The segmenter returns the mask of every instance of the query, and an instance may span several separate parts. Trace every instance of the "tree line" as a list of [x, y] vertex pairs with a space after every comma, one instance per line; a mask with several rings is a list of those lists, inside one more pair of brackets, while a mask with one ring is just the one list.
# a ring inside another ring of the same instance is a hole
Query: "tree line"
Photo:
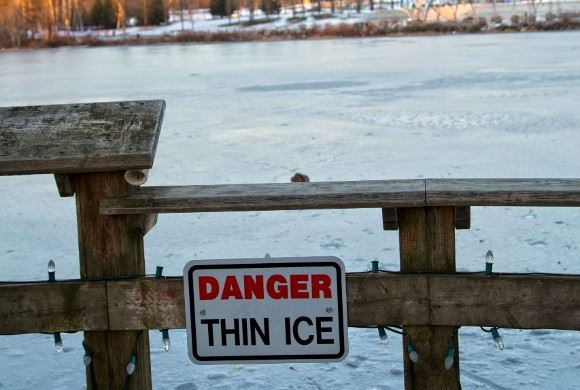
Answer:
[[129, 21], [140, 26], [160, 25], [168, 21], [169, 10], [176, 10], [182, 15], [187, 12], [191, 15], [193, 9], [208, 8], [214, 16], [229, 16], [242, 5], [248, 8], [253, 16], [254, 9], [260, 8], [267, 14], [279, 13], [281, 6], [280, 0], [0, 0], [0, 47], [21, 47], [31, 40], [40, 39], [49, 42], [56, 38], [59, 32], [65, 34], [72, 31], [82, 31], [100, 29], [124, 29]]
[[98, 29], [125, 28], [129, 19], [141, 26], [158, 25], [167, 21], [169, 9], [181, 6], [185, 3], [193, 2], [204, 3], [200, 0], [0, 0], [0, 46], [21, 46], [28, 40], [35, 39], [52, 40], [58, 32], [83, 31], [90, 29]]
[[[54, 42], [64, 35], [73, 31], [82, 31], [100, 29], [124, 29], [129, 21], [134, 25], [148, 26], [161, 24], [167, 22], [169, 17], [169, 10], [173, 10], [181, 19], [183, 26], [184, 14], [191, 18], [194, 10], [207, 8], [214, 16], [230, 18], [243, 8], [249, 12], [250, 22], [258, 8], [266, 15], [278, 14], [284, 6], [291, 9], [294, 15], [306, 13], [306, 0], [0, 0], [0, 48], [26, 46], [30, 41], [41, 40], [47, 43]], [[336, 8], [341, 9], [355, 7], [359, 13], [364, 1], [373, 9], [375, 4], [394, 4], [395, 0], [325, 0], [326, 7], [333, 14]], [[311, 0], [311, 10], [321, 13], [323, 0]]]

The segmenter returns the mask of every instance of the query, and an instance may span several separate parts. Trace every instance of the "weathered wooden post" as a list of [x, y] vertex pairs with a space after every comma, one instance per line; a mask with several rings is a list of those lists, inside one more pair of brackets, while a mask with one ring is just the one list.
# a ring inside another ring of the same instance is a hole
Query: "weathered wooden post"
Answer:
[[[147, 169], [152, 167], [165, 106], [164, 101], [138, 101], [128, 102], [2, 108], [0, 126], [2, 152], [9, 154], [3, 158], [2, 174], [15, 174], [54, 173], [60, 196], [76, 196], [81, 279], [113, 278], [144, 275], [143, 236], [146, 230], [125, 216], [104, 216], [99, 214], [100, 201], [103, 197], [127, 195], [131, 188], [124, 178], [125, 171]], [[119, 331], [85, 332], [85, 341], [92, 354], [92, 361], [87, 370], [87, 385], [89, 389], [151, 389], [151, 378], [148, 333], [146, 331]], [[136, 356], [136, 370], [131, 376], [127, 372], [127, 365], [132, 354]]]
[[[423, 207], [421, 208], [404, 208], [398, 209], [398, 215], [400, 250], [400, 264], [401, 272], [455, 272], [455, 211], [453, 207]], [[405, 326], [404, 331], [406, 335], [403, 340], [405, 389], [409, 390], [424, 389], [460, 389], [459, 371], [458, 339], [455, 327], [439, 326]], [[451, 342], [454, 347], [454, 365], [449, 369], [445, 369], [445, 359]], [[417, 362], [412, 362], [407, 352], [410, 340], [419, 357]]]
[[[126, 195], [129, 187], [124, 178], [124, 171], [74, 175], [73, 181], [76, 195], [81, 277], [85, 279], [117, 277], [122, 276], [141, 276], [145, 274], [145, 265], [143, 251], [143, 235], [139, 233], [131, 234], [127, 219], [122, 216], [100, 216], [99, 211], [100, 199], [106, 196], [115, 196]], [[108, 331], [106, 332], [85, 332], [85, 341], [92, 353], [92, 369], [87, 370], [88, 389], [99, 388], [121, 389], [126, 388], [125, 383], [129, 384], [128, 388], [137, 389], [151, 389], [148, 331]], [[127, 372], [127, 365], [132, 354], [136, 356], [136, 371], [130, 377]]]

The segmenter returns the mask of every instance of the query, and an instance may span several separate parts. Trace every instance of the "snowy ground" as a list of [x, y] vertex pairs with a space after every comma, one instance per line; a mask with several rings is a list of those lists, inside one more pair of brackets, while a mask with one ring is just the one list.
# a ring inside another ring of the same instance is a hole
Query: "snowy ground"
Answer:
[[[328, 8], [322, 11], [324, 18], [316, 18], [320, 13], [315, 12], [310, 4], [303, 10], [298, 5], [295, 12], [290, 8], [284, 8], [279, 15], [266, 16], [260, 9], [255, 11], [254, 17], [256, 21], [271, 19], [269, 23], [261, 23], [249, 26], [244, 26], [250, 19], [248, 9], [243, 9], [233, 15], [231, 19], [225, 18], [216, 18], [211, 15], [208, 9], [201, 9], [190, 12], [184, 11], [183, 24], [179, 13], [172, 12], [168, 23], [162, 26], [140, 27], [129, 27], [125, 29], [78, 32], [73, 34], [80, 36], [92, 35], [107, 40], [111, 40], [137, 36], [150, 37], [169, 35], [177, 35], [184, 32], [212, 32], [235, 31], [264, 30], [294, 30], [303, 26], [307, 27], [368, 22], [387, 21], [395, 23], [405, 24], [412, 19], [412, 7], [392, 9], [385, 5], [372, 11], [368, 8], [363, 8], [359, 14], [353, 9], [337, 10], [333, 15]], [[580, 12], [580, 2], [576, 0], [558, 1], [503, 3], [496, 4], [495, 8], [489, 3], [467, 4], [461, 5], [457, 11], [454, 6], [438, 7], [436, 2], [427, 15], [427, 20], [431, 22], [442, 21], [462, 20], [467, 17], [484, 17], [489, 21], [494, 16], [501, 16], [504, 24], [511, 25], [510, 16], [515, 15], [536, 14], [539, 21], [543, 21], [548, 13], [560, 14], [564, 12]], [[424, 8], [421, 12], [420, 20], [425, 20]], [[304, 20], [292, 19], [303, 16]]]
[[[0, 102], [1, 106], [91, 101], [166, 98], [167, 110], [150, 185], [287, 182], [296, 169], [309, 175], [314, 181], [438, 177], [579, 177], [580, 32], [513, 34], [235, 44], [87, 48], [71, 48], [3, 53], [0, 57]], [[348, 271], [367, 270], [371, 260], [378, 259], [383, 269], [398, 270], [398, 246], [395, 232], [382, 232], [380, 210], [322, 211], [164, 215], [146, 238], [147, 271], [153, 273], [156, 265], [164, 265], [167, 275], [179, 275], [185, 262], [194, 259], [238, 257], [336, 255], [345, 261]], [[402, 383], [401, 337], [393, 334], [389, 345], [380, 344], [375, 330], [350, 329], [350, 356], [341, 364], [244, 365], [199, 367], [187, 361], [185, 331], [171, 331], [172, 350], [163, 353], [159, 331], [151, 332], [154, 387], [160, 389], [252, 388], [301, 389], [401, 389]], [[472, 209], [472, 230], [457, 233], [457, 261], [459, 270], [482, 270], [487, 249], [494, 250], [497, 271], [524, 272], [533, 271], [580, 274], [580, 210], [571, 208], [480, 208]], [[55, 258], [58, 278], [78, 278], [78, 253], [73, 199], [59, 198], [51, 176], [0, 177], [0, 280], [44, 280], [47, 260]], [[464, 389], [580, 389], [580, 332], [543, 330], [501, 330], [507, 350], [497, 351], [489, 335], [475, 328], [460, 329], [461, 376]], [[57, 354], [49, 335], [0, 336], [0, 389], [74, 389], [84, 387], [81, 334], [64, 335], [65, 353]]]
[[[255, 10], [254, 21], [270, 21], [249, 26], [242, 25], [250, 20], [249, 13], [247, 9], [233, 15], [231, 19], [225, 18], [213, 17], [207, 9], [200, 9], [190, 14], [185, 11], [183, 23], [178, 15], [172, 15], [167, 25], [143, 27], [139, 26], [122, 29], [113, 29], [94, 31], [87, 31], [73, 34], [80, 36], [92, 35], [104, 39], [118, 39], [129, 36], [133, 37], [138, 35], [144, 37], [171, 35], [190, 32], [215, 32], [265, 30], [277, 30], [296, 29], [302, 26], [318, 26], [356, 23], [376, 18], [375, 13], [369, 10], [364, 10], [359, 14], [352, 10], [337, 12], [331, 17], [316, 19], [308, 8], [305, 14], [300, 10], [295, 13], [290, 9], [285, 9], [278, 15], [267, 16], [259, 10]], [[399, 10], [388, 11], [390, 19], [403, 21], [408, 19], [407, 13]], [[303, 19], [293, 19], [294, 17]]]

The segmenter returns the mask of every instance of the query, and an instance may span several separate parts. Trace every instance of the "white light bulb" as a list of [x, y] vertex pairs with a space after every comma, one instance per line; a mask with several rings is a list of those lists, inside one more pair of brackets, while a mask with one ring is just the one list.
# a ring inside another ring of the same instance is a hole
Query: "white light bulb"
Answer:
[[51, 259], [48, 263], [48, 270], [49, 274], [51, 272], [55, 272], [55, 262]]
[[413, 350], [409, 352], [409, 358], [413, 363], [417, 363], [418, 359], [418, 353], [414, 350]]
[[502, 350], [505, 348], [502, 338], [499, 333], [498, 329], [496, 328], [492, 328], [491, 331], [492, 336], [496, 345], [496, 347]]
[[166, 352], [169, 351], [170, 347], [169, 329], [161, 329], [162, 337], [162, 344], [163, 348]]
[[448, 370], [452, 368], [454, 364], [455, 348], [454, 344], [450, 344], [444, 362], [445, 369]]
[[485, 272], [486, 275], [491, 276], [493, 273], [493, 268], [494, 258], [493, 254], [491, 250], [488, 250], [488, 251], [485, 257], [486, 261]]
[[63, 350], [63, 346], [62, 339], [60, 333], [59, 334], [58, 332], [53, 334], [54, 339], [55, 343], [55, 348], [58, 353], [61, 353]]
[[446, 356], [445, 361], [445, 369], [448, 370], [452, 368], [454, 364], [454, 357], [452, 356]]
[[92, 361], [92, 357], [90, 355], [86, 354], [85, 354], [83, 358], [83, 362], [85, 366], [89, 366], [90, 365]]
[[388, 342], [388, 336], [385, 328], [381, 326], [378, 326], [378, 330], [380, 341], [383, 344], [387, 344]]
[[129, 362], [127, 365], [127, 371], [128, 375], [133, 375], [136, 369], [136, 357], [133, 353], [130, 357]]
[[490, 250], [488, 250], [485, 257], [487, 265], [488, 264], [492, 264], [494, 263], [494, 259], [493, 252]]

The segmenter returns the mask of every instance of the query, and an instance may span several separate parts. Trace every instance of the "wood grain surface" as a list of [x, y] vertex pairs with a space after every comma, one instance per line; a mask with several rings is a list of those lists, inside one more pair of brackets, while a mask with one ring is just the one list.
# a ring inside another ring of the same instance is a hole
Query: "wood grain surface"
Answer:
[[[451, 207], [424, 207], [398, 209], [399, 224], [400, 266], [401, 272], [455, 272], [455, 209]], [[456, 327], [450, 326], [436, 326], [429, 320], [430, 326], [419, 326], [411, 325], [403, 327], [405, 334], [403, 341], [404, 370], [405, 390], [440, 389], [460, 389], [459, 348]], [[449, 369], [445, 369], [444, 360], [451, 342], [455, 347], [455, 364]], [[419, 355], [419, 359], [416, 363], [411, 361], [407, 352], [409, 343], [413, 344], [416, 351]], [[431, 298], [431, 284], [428, 282], [429, 297]], [[432, 302], [430, 303], [429, 312], [431, 317]]]
[[580, 206], [580, 179], [426, 179], [426, 206]]
[[246, 184], [191, 186], [140, 187], [123, 197], [103, 199], [100, 211], [104, 214], [136, 214], [202, 212], [288, 210], [307, 209], [383, 208], [384, 228], [391, 230], [399, 225], [393, 221], [395, 212], [391, 209], [405, 207], [443, 206], [456, 206], [456, 228], [461, 229], [470, 228], [470, 206], [580, 206], [580, 179], [413, 179], [406, 180], [343, 182], [322, 182], [275, 184]]
[[165, 107], [165, 102], [160, 100], [137, 101], [14, 107], [0, 107], [0, 175], [90, 172], [152, 168]]
[[101, 213], [106, 214], [126, 214], [231, 211], [318, 209], [369, 208], [396, 207], [400, 206], [415, 207], [424, 205], [425, 198], [424, 194], [425, 180], [394, 180], [390, 181], [327, 182], [313, 182], [278, 184], [252, 184], [167, 187], [135, 187], [128, 196], [104, 199], [101, 205]]
[[[143, 229], [131, 229], [129, 222], [125, 216], [100, 215], [98, 208], [102, 197], [124, 195], [128, 192], [129, 184], [125, 181], [123, 170], [114, 172], [73, 174], [76, 197], [81, 278], [92, 278], [132, 277], [145, 275], [145, 266], [143, 248]], [[93, 354], [93, 363], [86, 370], [88, 389], [100, 388], [115, 389], [150, 389], [152, 385], [150, 361], [149, 336], [147, 332], [129, 331], [87, 331], [83, 338]], [[125, 387], [127, 379], [126, 367], [132, 352], [137, 355], [137, 367], [135, 373], [130, 377], [129, 386]]]
[[[432, 326], [495, 326], [504, 328], [580, 330], [580, 276], [556, 275], [522, 275], [512, 274], [488, 276], [482, 273], [470, 274], [409, 274], [380, 272], [347, 274], [348, 326], [397, 325]], [[87, 330], [98, 331], [116, 331], [171, 328], [185, 328], [185, 315], [182, 277], [172, 277], [165, 279], [148, 278], [108, 281], [86, 281], [22, 284], [0, 284], [0, 334], [8, 334]]]

